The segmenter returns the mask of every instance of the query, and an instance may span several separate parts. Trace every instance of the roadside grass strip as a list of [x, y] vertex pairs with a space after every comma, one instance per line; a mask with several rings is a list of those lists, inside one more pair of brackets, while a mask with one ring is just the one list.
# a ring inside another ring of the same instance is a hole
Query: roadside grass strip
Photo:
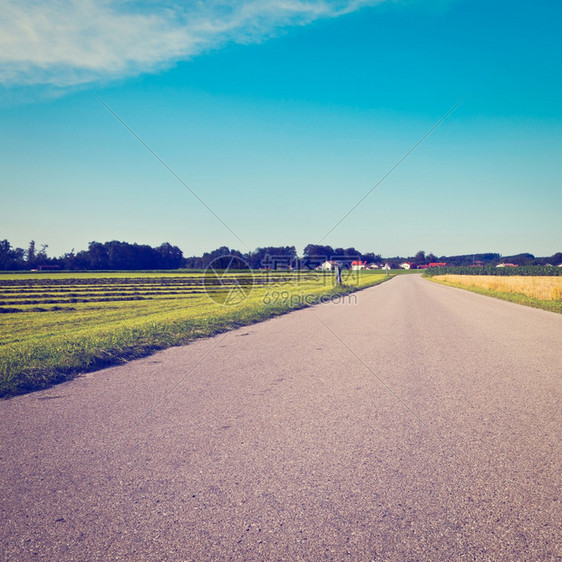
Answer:
[[558, 276], [547, 277], [541, 276], [521, 276], [455, 275], [438, 275], [427, 278], [433, 281], [446, 285], [464, 289], [481, 294], [562, 314], [562, 277]]
[[[250, 276], [246, 273], [225, 275], [219, 283], [203, 283], [203, 275], [147, 273], [135, 274], [129, 272], [122, 274], [47, 274], [43, 275], [13, 274], [0, 276], [0, 342], [0, 396], [9, 396], [49, 386], [86, 372], [128, 361], [168, 347], [185, 344], [202, 337], [207, 337], [378, 284], [388, 279], [383, 273], [361, 272], [344, 279], [344, 286], [334, 287], [333, 275], [271, 272]], [[219, 304], [233, 291], [240, 291], [248, 297], [231, 306]]]

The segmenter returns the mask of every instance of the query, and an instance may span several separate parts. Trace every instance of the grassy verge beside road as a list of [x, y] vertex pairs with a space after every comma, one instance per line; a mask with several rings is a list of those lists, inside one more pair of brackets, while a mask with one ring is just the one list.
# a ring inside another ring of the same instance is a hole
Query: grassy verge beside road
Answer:
[[449, 274], [432, 276], [428, 278], [442, 284], [469, 290], [481, 294], [525, 305], [543, 309], [562, 314], [562, 276], [527, 276], [461, 275]]
[[0, 276], [0, 397], [45, 387], [68, 379], [78, 374], [146, 355], [154, 351], [219, 333], [343, 295], [383, 282], [387, 276], [376, 272], [357, 272], [344, 278], [344, 286], [334, 287], [333, 274], [276, 272], [229, 274], [213, 280], [200, 273], [112, 273], [60, 274], [12, 274]]

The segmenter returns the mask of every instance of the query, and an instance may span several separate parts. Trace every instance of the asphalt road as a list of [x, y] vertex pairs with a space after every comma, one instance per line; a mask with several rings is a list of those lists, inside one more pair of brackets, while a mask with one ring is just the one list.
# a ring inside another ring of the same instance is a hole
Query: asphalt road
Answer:
[[444, 287], [410, 274], [356, 294], [357, 303], [321, 305], [80, 378], [47, 390], [0, 402], [0, 549], [4, 560], [348, 560], [561, 560], [561, 446], [562, 316]]

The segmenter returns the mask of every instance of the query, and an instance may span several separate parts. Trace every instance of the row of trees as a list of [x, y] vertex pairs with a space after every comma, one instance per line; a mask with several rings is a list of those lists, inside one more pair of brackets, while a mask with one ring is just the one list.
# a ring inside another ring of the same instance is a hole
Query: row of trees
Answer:
[[363, 253], [353, 247], [344, 248], [325, 245], [309, 244], [304, 249], [303, 256], [299, 257], [295, 246], [260, 247], [251, 252], [245, 253], [223, 246], [200, 256], [185, 257], [179, 248], [166, 242], [157, 247], [117, 241], [104, 242], [90, 242], [88, 249], [76, 253], [72, 251], [57, 258], [47, 257], [47, 245], [43, 245], [38, 249], [35, 241], [31, 241], [27, 249], [13, 248], [8, 240], [0, 240], [0, 270], [21, 270], [51, 267], [69, 270], [140, 270], [185, 268], [204, 269], [213, 264], [215, 268], [232, 267], [231, 257], [239, 260], [239, 264], [253, 269], [266, 268], [274, 269], [295, 268], [311, 268], [327, 260], [336, 260], [347, 266], [357, 260], [380, 265], [387, 263], [395, 269], [404, 261], [418, 266], [436, 262], [446, 262], [448, 266], [458, 267], [476, 265], [493, 266], [503, 261], [522, 266], [556, 264], [562, 263], [562, 253], [557, 253], [550, 257], [539, 258], [527, 253], [503, 257], [498, 253], [475, 254], [438, 257], [432, 253], [418, 252], [413, 256], [384, 258], [372, 252]]
[[31, 241], [27, 250], [12, 247], [8, 239], [0, 240], [0, 270], [10, 270], [31, 269], [35, 268], [39, 264], [48, 263], [49, 259], [46, 253], [47, 245], [42, 245], [41, 250], [37, 251], [35, 241]]
[[0, 240], [0, 270], [15, 270], [53, 268], [72, 270], [129, 270], [176, 269], [184, 266], [184, 259], [182, 251], [176, 246], [166, 243], [154, 248], [148, 245], [130, 244], [126, 242], [112, 241], [103, 243], [91, 242], [86, 250], [75, 253], [74, 250], [57, 258], [49, 258], [46, 251], [48, 246], [42, 245], [41, 250], [37, 251], [35, 241], [31, 241], [27, 250], [12, 247], [8, 240]]
[[229, 256], [234, 257], [243, 262], [252, 269], [267, 268], [276, 269], [289, 266], [294, 266], [298, 259], [298, 255], [295, 246], [265, 247], [260, 247], [251, 252], [244, 254], [236, 250], [224, 246], [210, 252], [206, 252], [200, 257], [196, 256], [190, 257], [185, 259], [185, 267], [197, 269], [206, 269], [211, 263], [215, 268], [228, 267], [232, 266], [228, 263]]
[[498, 253], [487, 253], [452, 256], [442, 256], [437, 259], [428, 259], [429, 256], [426, 257], [426, 263], [435, 262], [446, 262], [449, 267], [465, 267], [478, 265], [481, 266], [494, 266], [500, 263], [509, 263], [521, 266], [535, 266], [558, 265], [562, 263], [562, 253], [558, 252], [548, 257], [536, 257], [532, 254], [528, 253], [524, 253], [508, 256], [503, 256]]
[[315, 260], [324, 257], [345, 263], [349, 263], [356, 260], [365, 261], [369, 263], [379, 263], [383, 261], [383, 259], [380, 254], [376, 254], [372, 252], [363, 253], [353, 247], [345, 248], [338, 247], [334, 248], [328, 245], [321, 245], [309, 244], [304, 249], [304, 258]]
[[228, 255], [246, 264], [252, 269], [263, 269], [312, 268], [326, 260], [336, 260], [348, 267], [352, 261], [359, 260], [375, 263], [382, 262], [381, 256], [373, 253], [362, 253], [353, 247], [344, 249], [321, 245], [307, 245], [304, 249], [303, 257], [299, 257], [295, 246], [259, 247], [252, 251], [245, 254], [225, 246], [219, 248], [211, 252], [205, 253], [199, 257], [195, 256], [185, 259], [185, 266], [189, 268], [203, 269], [212, 264], [215, 268], [232, 267], [228, 260]]

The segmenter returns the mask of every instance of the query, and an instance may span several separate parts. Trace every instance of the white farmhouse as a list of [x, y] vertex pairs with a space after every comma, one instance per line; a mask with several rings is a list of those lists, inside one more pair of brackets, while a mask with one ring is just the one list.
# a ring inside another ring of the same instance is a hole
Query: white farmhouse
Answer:
[[325, 271], [330, 271], [335, 270], [335, 268], [337, 264], [337, 262], [327, 260], [320, 265], [315, 268], [316, 270]]

